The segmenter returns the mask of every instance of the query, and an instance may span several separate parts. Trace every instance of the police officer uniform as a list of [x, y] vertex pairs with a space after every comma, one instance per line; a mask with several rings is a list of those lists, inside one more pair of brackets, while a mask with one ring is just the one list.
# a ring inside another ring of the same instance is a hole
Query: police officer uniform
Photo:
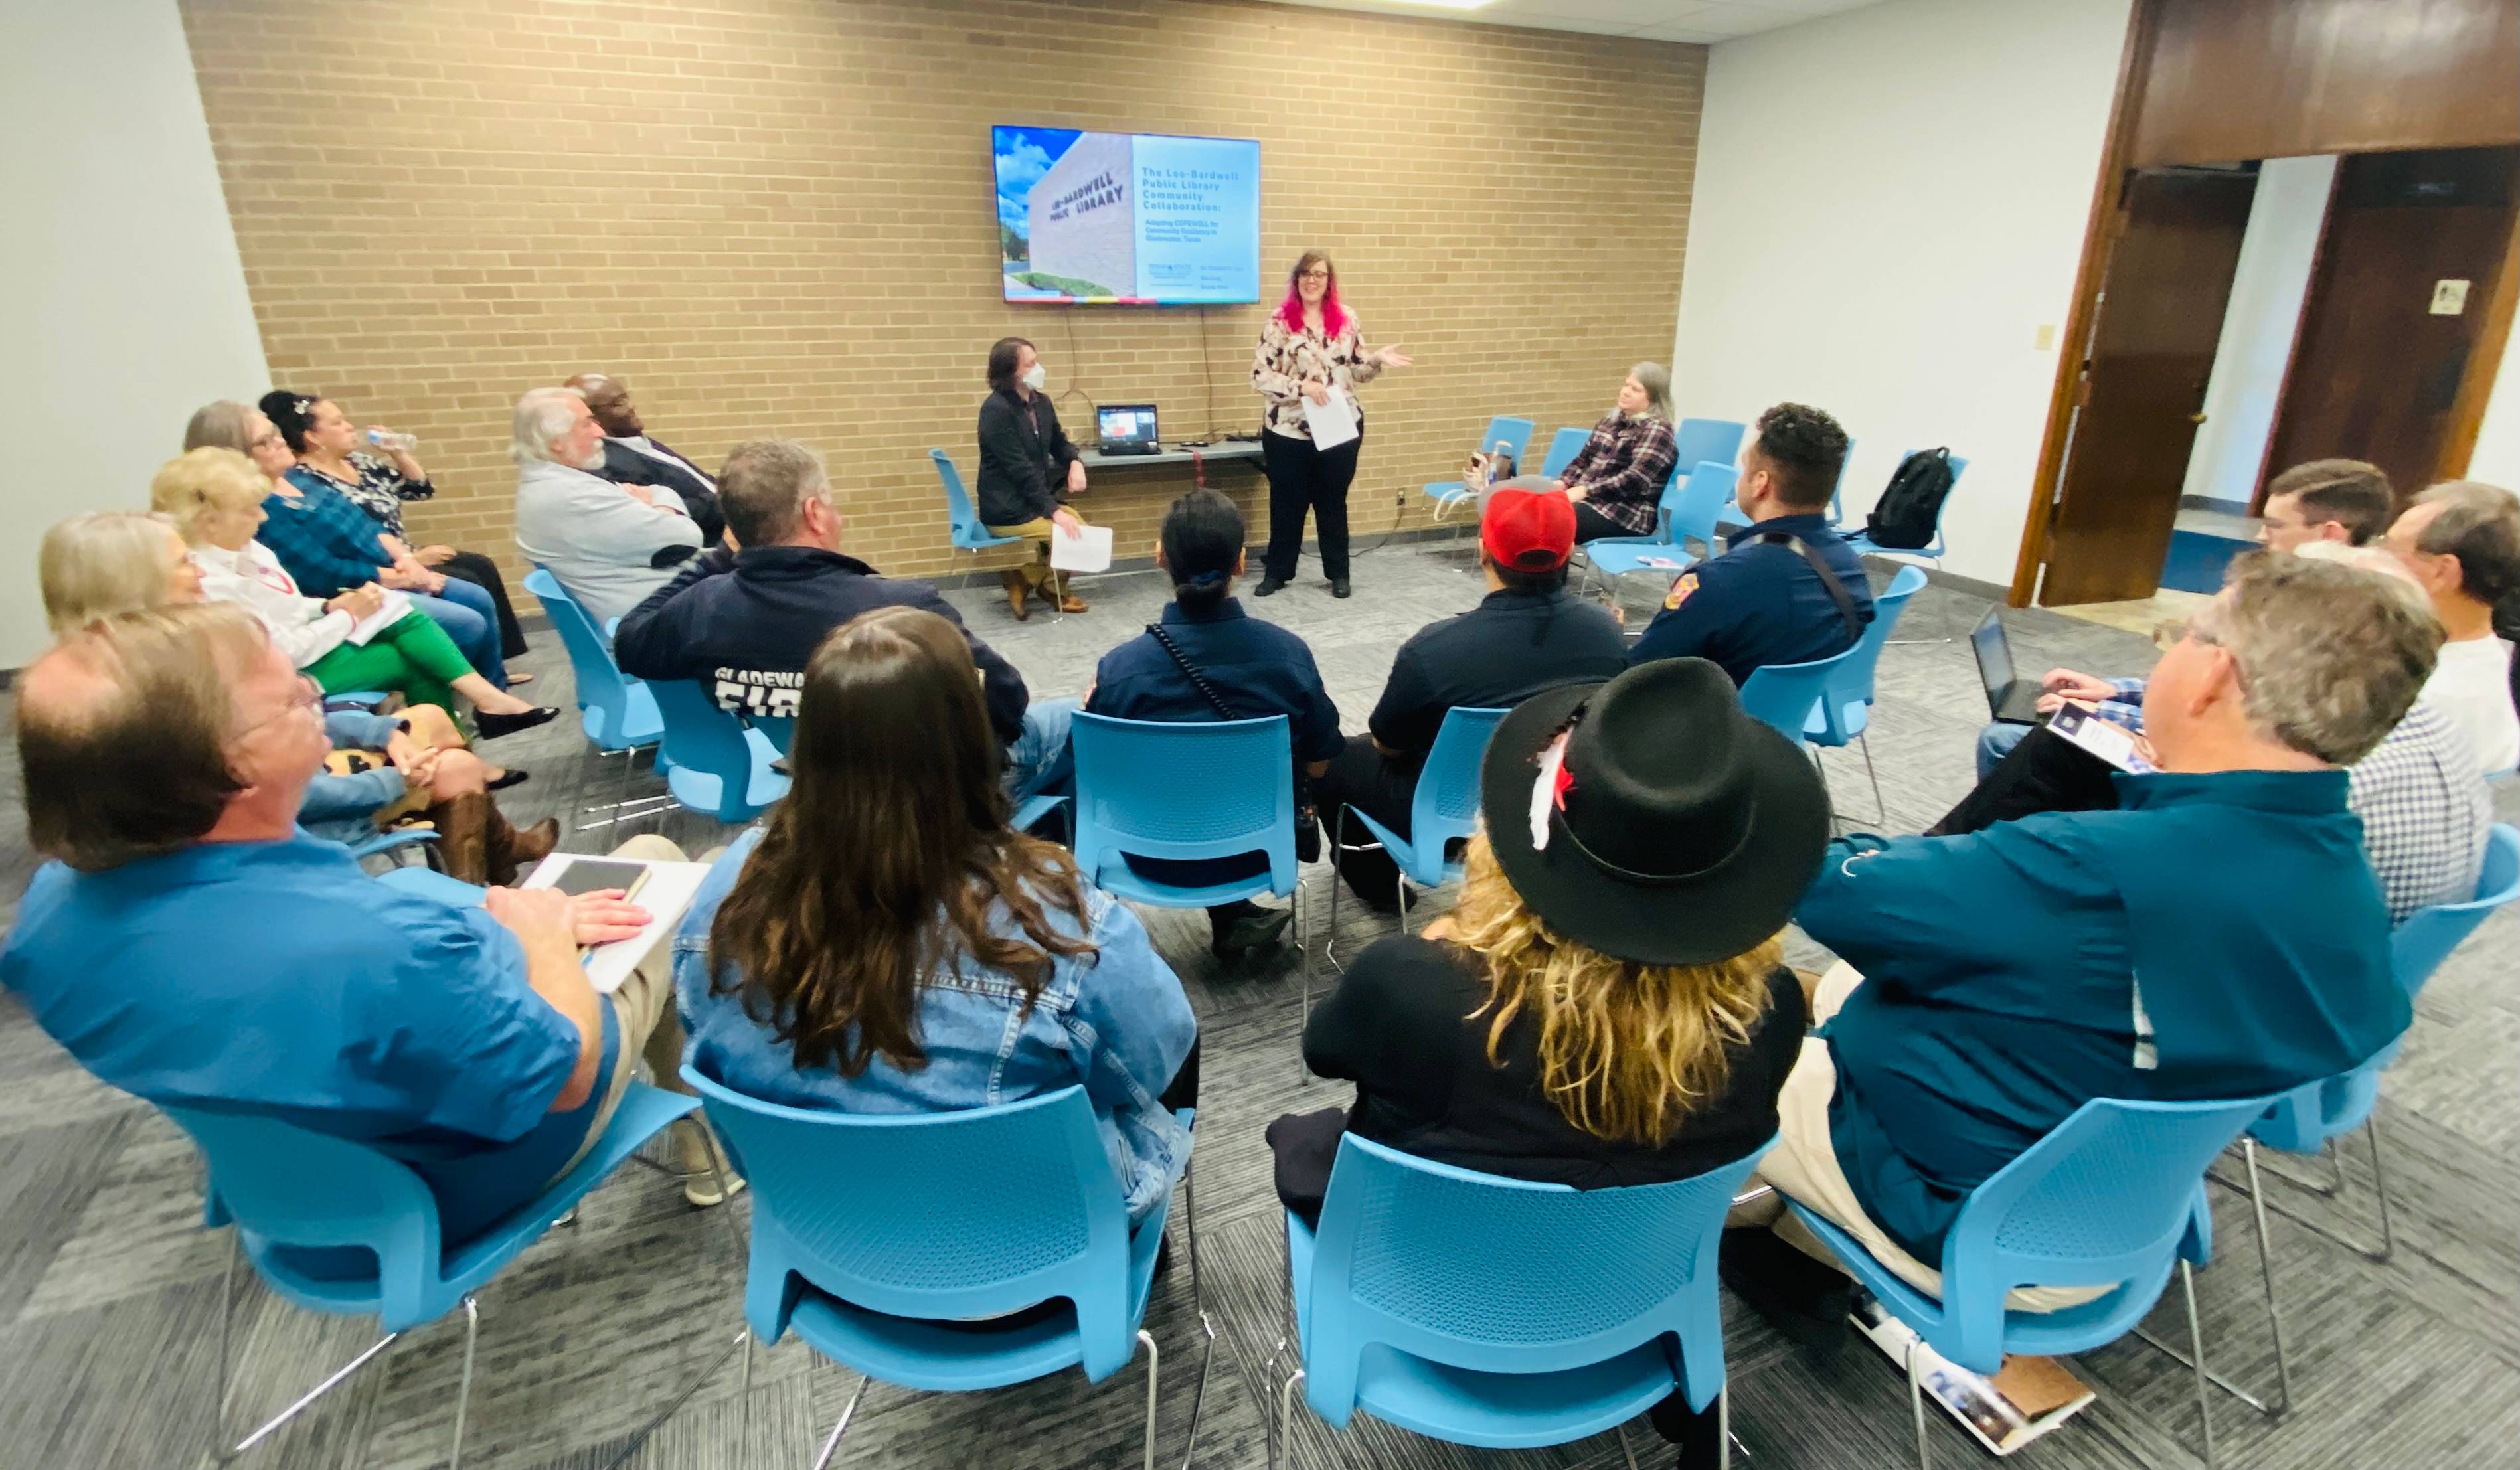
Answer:
[[[1628, 655], [1631, 666], [1662, 658], [1697, 655], [1719, 664], [1738, 685], [1760, 666], [1808, 662], [1851, 648], [1872, 617], [1871, 594], [1859, 557], [1817, 512], [1773, 517], [1730, 536], [1726, 554], [1704, 561], [1676, 580], [1651, 623]], [[1833, 575], [1847, 600], [1844, 610], [1805, 555], [1783, 539], [1799, 540]]]

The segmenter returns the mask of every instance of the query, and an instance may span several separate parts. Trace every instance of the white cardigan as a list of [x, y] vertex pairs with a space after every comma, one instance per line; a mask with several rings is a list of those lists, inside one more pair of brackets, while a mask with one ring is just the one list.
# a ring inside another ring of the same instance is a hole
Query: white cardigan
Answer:
[[230, 552], [206, 545], [194, 548], [190, 556], [202, 571], [203, 592], [207, 601], [239, 602], [263, 622], [274, 644], [303, 670], [342, 644], [356, 624], [348, 612], [326, 610], [321, 601], [303, 595], [273, 554], [258, 542], [248, 542], [242, 551]]

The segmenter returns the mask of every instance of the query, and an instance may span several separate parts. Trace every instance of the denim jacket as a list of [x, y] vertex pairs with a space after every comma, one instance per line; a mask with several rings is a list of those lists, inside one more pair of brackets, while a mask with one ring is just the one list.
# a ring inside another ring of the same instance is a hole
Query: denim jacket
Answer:
[[[1087, 888], [1086, 926], [1099, 951], [1089, 956], [1055, 958], [1054, 972], [1027, 1014], [1017, 981], [965, 958], [922, 988], [917, 1026], [927, 1063], [906, 1072], [878, 1053], [854, 1080], [828, 1066], [802, 1071], [769, 1024], [751, 1018], [738, 993], [711, 995], [705, 953], [710, 925], [761, 835], [757, 826], [733, 844], [704, 879], [677, 934], [674, 970], [679, 1005], [689, 1039], [688, 1058], [747, 1096], [788, 1106], [888, 1114], [961, 1110], [1002, 1104], [1083, 1083], [1135, 1226], [1164, 1197], [1189, 1161], [1192, 1136], [1157, 1099], [1190, 1053], [1197, 1026], [1182, 987], [1132, 911], [1100, 889]], [[1002, 905], [992, 916], [999, 933], [1021, 933]], [[1051, 921], [1072, 934], [1074, 921], [1052, 912]]]

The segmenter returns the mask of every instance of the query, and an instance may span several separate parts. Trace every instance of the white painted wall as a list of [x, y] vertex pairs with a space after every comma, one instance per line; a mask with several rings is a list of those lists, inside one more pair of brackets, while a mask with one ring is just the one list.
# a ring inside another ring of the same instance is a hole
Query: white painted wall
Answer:
[[0, 239], [0, 442], [12, 447], [0, 483], [8, 564], [0, 573], [0, 667], [20, 667], [48, 642], [33, 565], [42, 527], [79, 510], [146, 508], [149, 475], [177, 450], [188, 415], [210, 399], [258, 396], [270, 382], [175, 0], [78, 0], [75, 4], [10, 5], [0, 71], [0, 199], [16, 201]]
[[2270, 159], [2261, 168], [2204, 405], [2207, 418], [2192, 448], [2183, 494], [2246, 505], [2254, 496], [2310, 279], [2337, 161], [2333, 155]]
[[2466, 476], [2520, 491], [2520, 356], [2515, 356], [2512, 346], [2520, 341], [2520, 332], [2515, 332], [2508, 340]]
[[1675, 402], [1684, 415], [1748, 420], [1779, 399], [1812, 403], [1835, 414], [1859, 442], [1846, 481], [1848, 513], [1860, 519], [1908, 449], [1947, 445], [1972, 462], [1946, 515], [1950, 571], [2002, 585], [2010, 581], [2058, 357], [2033, 344], [2042, 325], [2060, 330], [2068, 309], [2130, 13], [2129, 0], [1900, 0], [1716, 45], [1711, 53], [1674, 365]]

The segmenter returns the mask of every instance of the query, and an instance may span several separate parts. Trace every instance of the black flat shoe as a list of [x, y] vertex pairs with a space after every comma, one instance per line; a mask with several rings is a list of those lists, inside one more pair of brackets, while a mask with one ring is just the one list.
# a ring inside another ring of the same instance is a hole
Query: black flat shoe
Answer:
[[1253, 597], [1258, 598], [1265, 598], [1273, 595], [1287, 585], [1286, 580], [1273, 576], [1264, 576], [1260, 583], [1253, 589]]
[[526, 769], [511, 767], [499, 778], [484, 784], [487, 791], [498, 791], [508, 789], [521, 784], [529, 779], [530, 774]]
[[1344, 577], [1330, 580], [1329, 586], [1332, 597], [1338, 599], [1346, 599], [1352, 596], [1351, 582]]
[[556, 719], [561, 713], [558, 707], [536, 707], [520, 714], [506, 715], [475, 711], [474, 718], [479, 736], [483, 740], [495, 739], [538, 727]]

